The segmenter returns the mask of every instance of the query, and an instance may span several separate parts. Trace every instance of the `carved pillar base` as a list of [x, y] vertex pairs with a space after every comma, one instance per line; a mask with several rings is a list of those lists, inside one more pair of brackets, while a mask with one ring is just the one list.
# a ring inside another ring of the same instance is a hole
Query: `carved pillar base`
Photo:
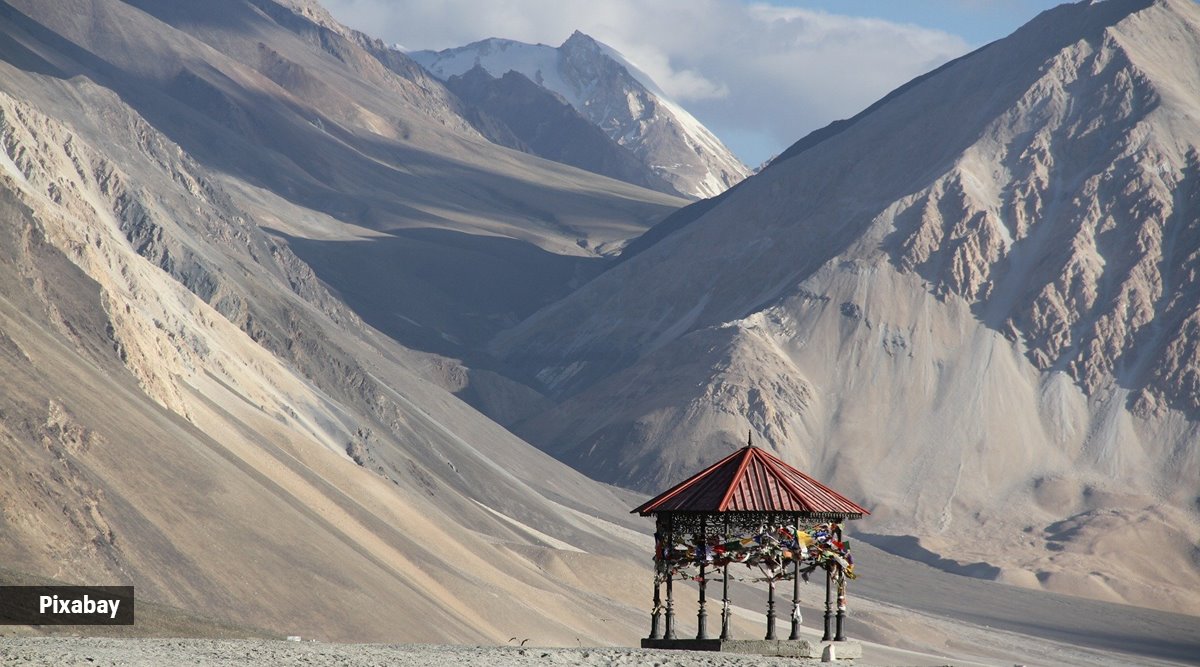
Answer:
[[662, 630], [660, 625], [661, 615], [660, 583], [656, 579], [651, 620], [651, 626], [649, 638], [655, 640], [663, 638]]
[[828, 641], [832, 640], [834, 635], [832, 625], [833, 616], [832, 605], [832, 577], [830, 572], [826, 571], [825, 603], [824, 616], [824, 623], [822, 641]]
[[[794, 560], [792, 601], [791, 630], [789, 640], [800, 640], [800, 628], [802, 620], [799, 604], [800, 586], [801, 578], [799, 568], [799, 559], [797, 555]], [[798, 534], [800, 526], [799, 521], [797, 518], [795, 530]]]
[[833, 641], [845, 641], [846, 637], [844, 633], [844, 621], [846, 613], [845, 580], [839, 581], [836, 620], [836, 633]]
[[667, 594], [666, 609], [665, 639], [676, 639], [676, 629], [673, 594], [672, 578], [668, 576], [666, 590]]
[[725, 565], [723, 569], [722, 604], [722, 627], [720, 637], [721, 640], [732, 640], [732, 635], [730, 628], [730, 605], [728, 591], [728, 565]]
[[767, 627], [766, 635], [764, 639], [769, 640], [777, 640], [776, 633], [775, 596], [775, 583], [773, 580], [769, 582], [768, 596]]

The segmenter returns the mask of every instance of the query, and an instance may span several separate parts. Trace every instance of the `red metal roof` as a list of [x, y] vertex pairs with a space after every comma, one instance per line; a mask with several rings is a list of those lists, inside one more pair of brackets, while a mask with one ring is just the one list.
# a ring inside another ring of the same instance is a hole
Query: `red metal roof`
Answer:
[[643, 516], [662, 512], [777, 512], [832, 515], [857, 518], [870, 513], [864, 508], [762, 449], [748, 445], [633, 510]]

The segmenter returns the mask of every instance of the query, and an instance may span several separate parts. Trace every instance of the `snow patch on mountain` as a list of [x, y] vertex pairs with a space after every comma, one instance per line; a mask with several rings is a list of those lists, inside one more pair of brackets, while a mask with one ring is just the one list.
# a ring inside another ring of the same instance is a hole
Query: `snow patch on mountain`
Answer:
[[750, 171], [701, 122], [665, 94], [646, 73], [615, 50], [577, 31], [559, 47], [492, 38], [444, 51], [418, 51], [407, 54], [442, 80], [464, 73], [478, 65], [497, 78], [514, 70], [558, 95], [620, 144], [632, 150], [644, 163], [682, 193], [697, 197], [714, 197], [748, 176]]

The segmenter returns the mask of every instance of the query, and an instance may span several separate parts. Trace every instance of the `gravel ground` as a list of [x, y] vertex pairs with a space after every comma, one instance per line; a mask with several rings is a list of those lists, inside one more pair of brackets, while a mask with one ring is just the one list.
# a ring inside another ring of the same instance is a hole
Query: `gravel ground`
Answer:
[[[559, 648], [428, 645], [333, 644], [268, 640], [125, 639], [25, 637], [21, 638], [0, 638], [0, 663], [6, 667], [54, 666], [125, 667], [192, 665], [198, 667], [216, 666], [345, 667], [457, 667], [463, 665], [509, 666], [548, 665], [689, 667], [809, 667], [822, 664], [814, 660], [744, 656], [704, 652], [645, 650], [618, 648]], [[855, 667], [867, 667], [854, 660]]]

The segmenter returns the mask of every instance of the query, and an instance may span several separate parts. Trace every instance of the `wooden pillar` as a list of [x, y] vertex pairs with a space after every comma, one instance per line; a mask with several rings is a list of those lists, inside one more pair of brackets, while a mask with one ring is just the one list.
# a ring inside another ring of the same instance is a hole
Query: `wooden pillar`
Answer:
[[673, 580], [673, 574], [668, 571], [666, 583], [666, 611], [665, 630], [664, 639], [676, 639], [674, 611], [673, 588], [672, 584]]
[[654, 588], [653, 605], [651, 620], [651, 627], [649, 639], [663, 639], [663, 634], [660, 626], [661, 610], [661, 595], [660, 597], [661, 585], [656, 571]]
[[[834, 641], [845, 641], [846, 637], [843, 630], [844, 620], [846, 613], [846, 587], [848, 579], [843, 568], [839, 570], [837, 594], [836, 631]], [[831, 537], [836, 536], [837, 541], [844, 543], [844, 539], [841, 524], [846, 520], [843, 518], [838, 522], [831, 525], [832, 533]]]
[[768, 581], [768, 590], [767, 625], [766, 640], [773, 640], [777, 639], [775, 629], [776, 624], [775, 607], [775, 579], [773, 578]]
[[794, 565], [793, 576], [793, 585], [791, 627], [791, 632], [788, 640], [800, 640], [800, 628], [802, 619], [799, 605], [800, 587], [800, 578], [799, 537], [798, 537], [800, 525], [798, 517], [795, 524], [796, 549], [793, 550], [793, 561]]
[[[775, 588], [776, 579], [773, 573], [771, 577], [768, 581], [768, 601], [766, 619], [767, 625], [766, 640], [776, 640]], [[764, 522], [766, 526], [774, 526], [778, 524], [774, 516], [767, 516]]]
[[662, 607], [661, 592], [661, 575], [666, 569], [666, 564], [663, 558], [663, 552], [665, 528], [662, 514], [657, 514], [656, 519], [656, 530], [654, 536], [655, 543], [654, 566], [654, 589], [652, 605], [651, 627], [648, 639], [662, 639], [663, 635], [660, 624]]
[[[670, 569], [669, 562], [667, 566], [666, 593], [667, 597], [666, 604], [666, 610], [665, 639], [676, 639], [676, 628], [674, 610], [673, 587], [672, 588], [673, 574]], [[668, 515], [668, 537], [667, 548], [672, 550], [674, 542], [674, 521], [672, 516]]]
[[822, 637], [822, 641], [829, 641], [833, 639], [832, 618], [832, 572], [829, 570], [825, 570], [826, 577], [825, 588], [824, 632]]
[[[722, 628], [720, 638], [722, 640], [728, 640], [732, 639], [730, 627], [730, 605], [728, 588], [729, 576], [729, 566], [727, 562], [723, 567], [722, 598]], [[729, 519], [727, 515], [725, 518], [725, 542], [728, 542], [730, 534], [729, 527]]]
[[[708, 639], [707, 632], [706, 589], [706, 560], [701, 560], [699, 571], [699, 587], [697, 620], [698, 628], [696, 639], [701, 640]], [[699, 539], [697, 543], [697, 555], [707, 554], [706, 525], [707, 517], [701, 518]]]
[[846, 639], [843, 626], [846, 613], [846, 599], [845, 595], [846, 581], [844, 573], [839, 582], [837, 592], [836, 633], [833, 641], [845, 641]]

